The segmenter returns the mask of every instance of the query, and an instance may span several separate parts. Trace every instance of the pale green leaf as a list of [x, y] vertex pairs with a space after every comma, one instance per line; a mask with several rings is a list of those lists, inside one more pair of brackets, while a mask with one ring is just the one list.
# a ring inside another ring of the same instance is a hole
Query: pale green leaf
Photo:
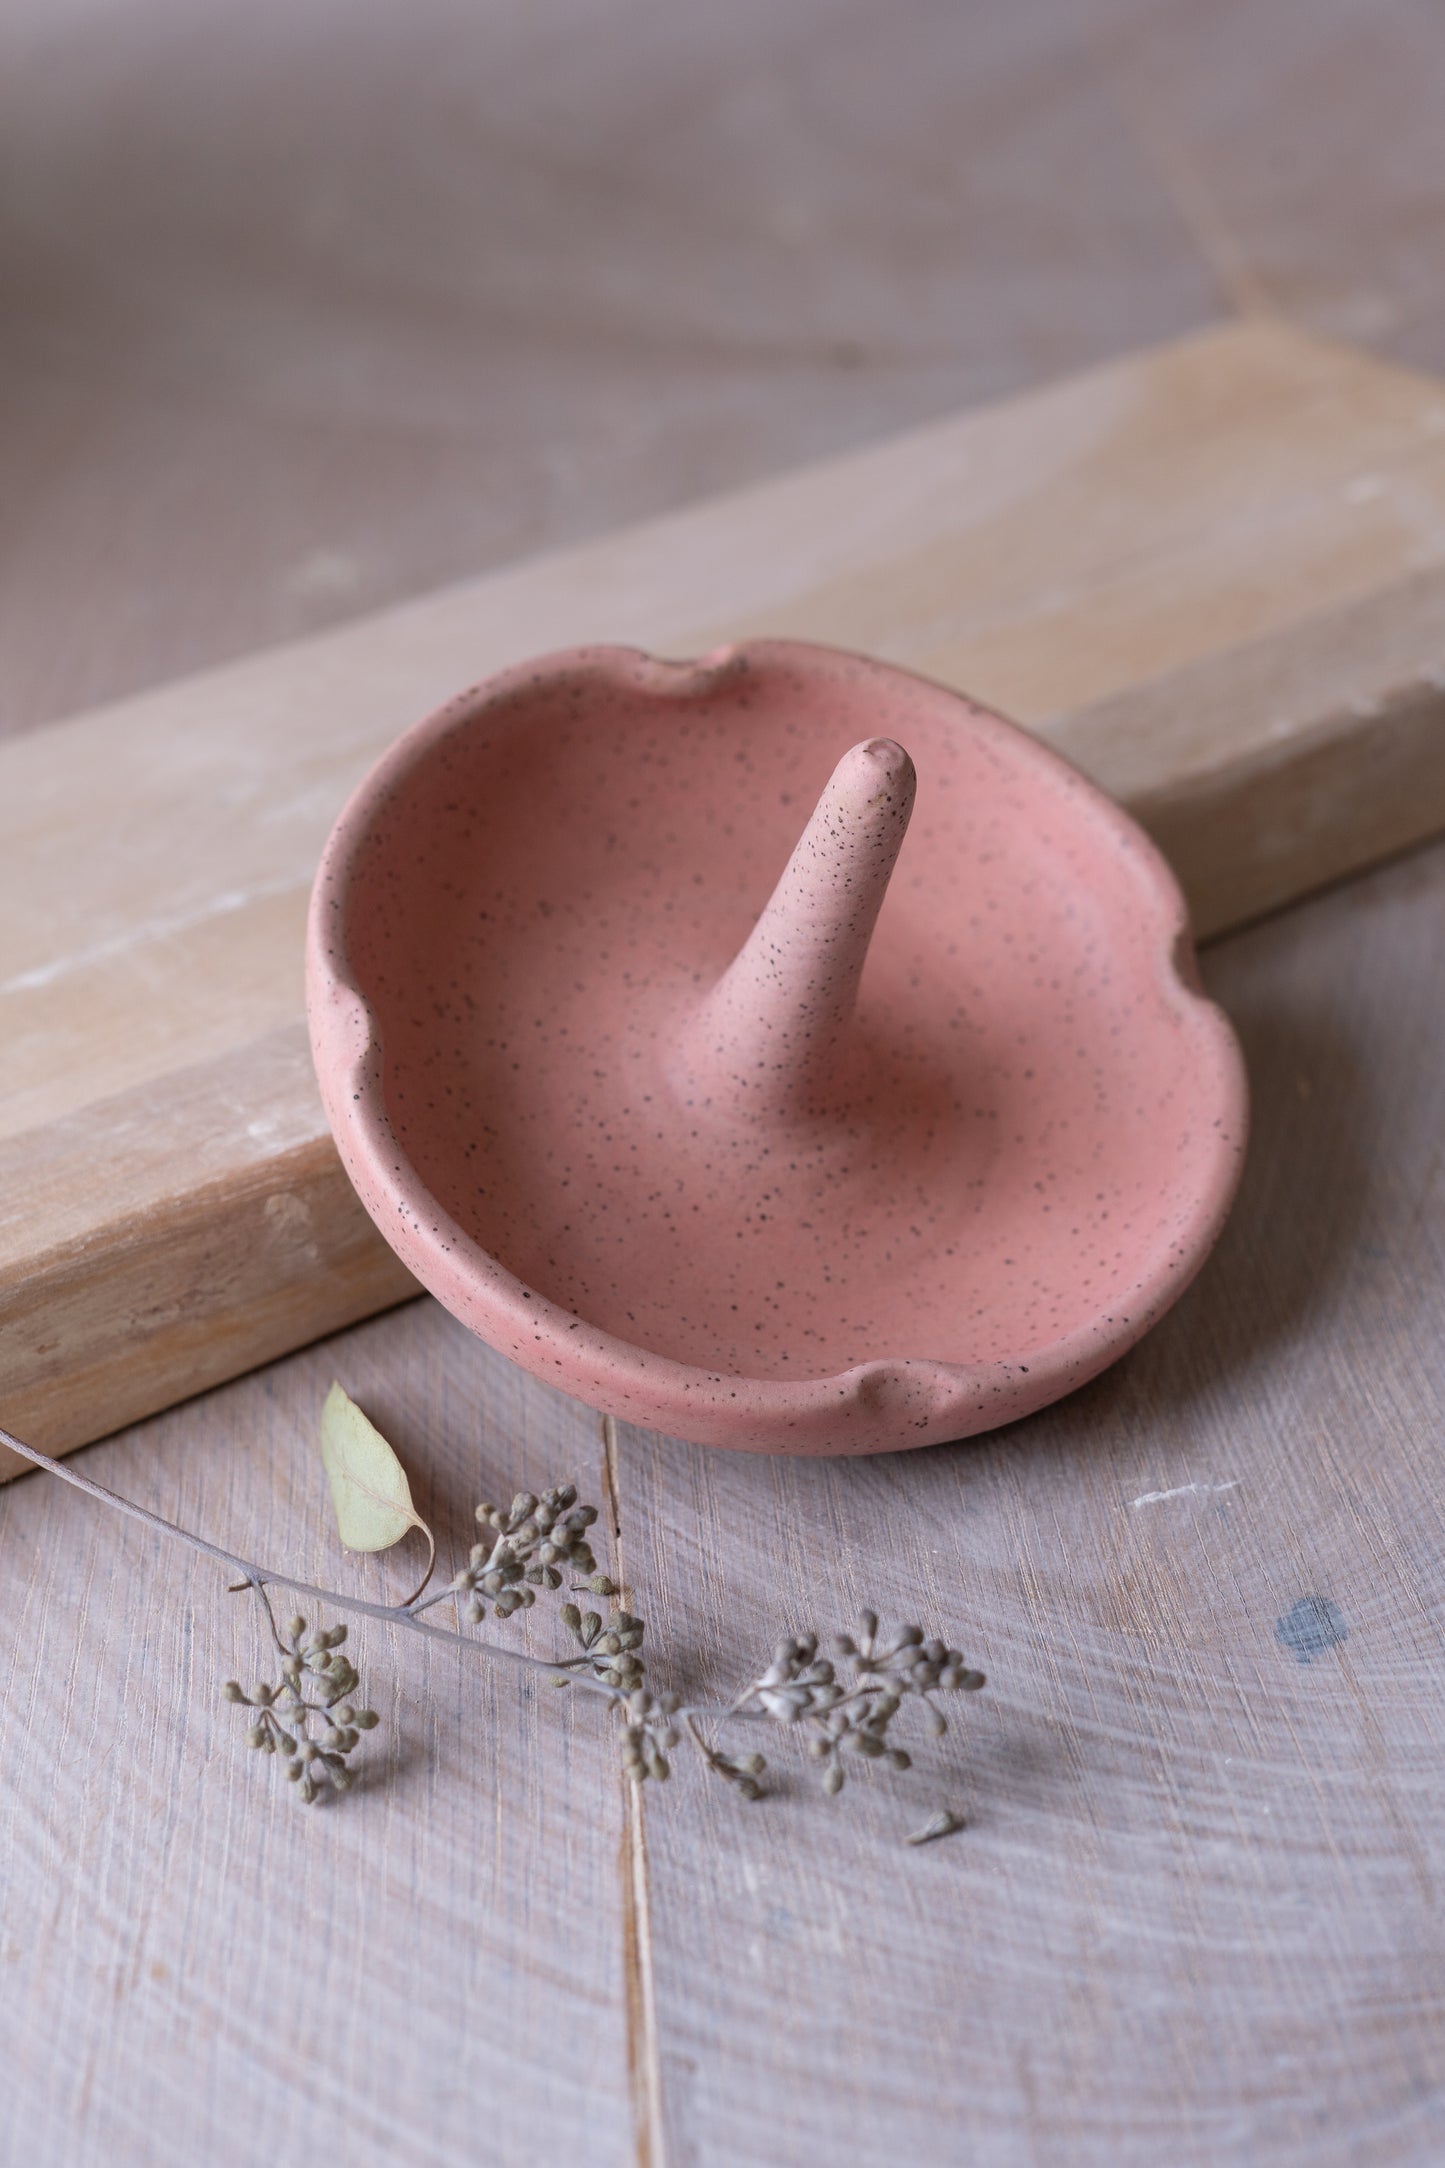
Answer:
[[436, 1556], [433, 1534], [415, 1510], [405, 1470], [390, 1444], [338, 1383], [333, 1383], [321, 1413], [320, 1443], [342, 1544], [356, 1552], [378, 1552], [394, 1546], [414, 1527], [425, 1536], [432, 1564]]

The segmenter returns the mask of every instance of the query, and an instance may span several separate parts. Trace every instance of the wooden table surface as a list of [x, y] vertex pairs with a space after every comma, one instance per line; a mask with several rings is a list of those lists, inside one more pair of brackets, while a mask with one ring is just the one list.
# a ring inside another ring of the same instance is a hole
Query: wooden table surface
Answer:
[[407, 0], [260, 0], [229, 10], [186, 0], [6, 0], [0, 37], [0, 728], [54, 718], [553, 544], [600, 531], [1241, 312], [1270, 314], [1444, 373], [1445, 50], [1434, 0], [889, 0], [612, 0]]
[[[422, 1511], [461, 1542], [475, 1493], [568, 1474], [617, 1513], [626, 1581], [674, 1684], [716, 1694], [782, 1631], [923, 1612], [987, 1669], [991, 1683], [908, 1775], [863, 1775], [832, 1803], [802, 1771], [754, 1807], [687, 1763], [632, 1812], [597, 1709], [368, 1625], [355, 1636], [384, 1726], [364, 1744], [368, 1782], [333, 1809], [304, 1813], [241, 1740], [217, 1683], [259, 1669], [258, 1624], [218, 1571], [37, 1476], [0, 1494], [6, 1633], [0, 1659], [5, 2015], [0, 2157], [20, 2162], [242, 2163], [342, 2144], [351, 2163], [520, 2160], [544, 2149], [609, 2162], [1192, 2164], [1434, 2162], [1445, 2145], [1445, 1817], [1439, 1454], [1445, 1415], [1445, 1081], [1437, 1023], [1445, 1000], [1445, 850], [1437, 847], [1215, 949], [1207, 977], [1241, 1024], [1256, 1094], [1256, 1143], [1235, 1219], [1204, 1278], [1138, 1350], [1084, 1393], [992, 1440], [863, 1462], [760, 1461], [619, 1432], [521, 1376], [428, 1302], [388, 1315], [77, 1456], [99, 1479], [252, 1556], [358, 1589], [401, 1592], [400, 1567], [348, 1568], [331, 1539], [313, 1438], [321, 1396], [338, 1374], [406, 1451]], [[967, 1813], [967, 1830], [919, 1852], [900, 1843], [940, 1803]]]
[[[616, 1432], [483, 1351], [431, 1304], [415, 1304], [88, 1450], [77, 1464], [222, 1542], [335, 1579], [312, 1441], [321, 1394], [339, 1374], [405, 1448], [423, 1510], [460, 1542], [476, 1490], [572, 1474], [610, 1508], [631, 1594], [677, 1684], [717, 1690], [782, 1629], [924, 1610], [991, 1673], [941, 1749], [826, 1803], [803, 1776], [754, 1809], [689, 1768], [633, 1808], [595, 1709], [368, 1628], [357, 1637], [384, 1724], [363, 1749], [373, 1776], [334, 1811], [304, 1815], [244, 1753], [215, 1683], [256, 1669], [255, 1621], [215, 1571], [39, 1477], [2, 1494], [0, 2158], [36, 2164], [229, 2164], [334, 2151], [355, 2165], [582, 2155], [604, 2163], [1334, 2164], [1433, 2163], [1445, 2154], [1438, 1456], [1445, 1371], [1442, 851], [1432, 850], [1232, 939], [1206, 965], [1246, 1038], [1257, 1136], [1238, 1211], [1208, 1274], [1139, 1350], [1082, 1395], [992, 1441], [864, 1463], [759, 1462]], [[345, 8], [329, 0], [212, 15], [174, 0], [21, 0], [0, 26], [4, 154], [0, 702], [19, 728], [459, 574], [1238, 310], [1278, 311], [1437, 369], [1445, 367], [1439, 21], [1412, 0], [1045, 1], [1026, 10], [832, 4]], [[899, 1842], [942, 1799], [971, 1826], [920, 1852]]]

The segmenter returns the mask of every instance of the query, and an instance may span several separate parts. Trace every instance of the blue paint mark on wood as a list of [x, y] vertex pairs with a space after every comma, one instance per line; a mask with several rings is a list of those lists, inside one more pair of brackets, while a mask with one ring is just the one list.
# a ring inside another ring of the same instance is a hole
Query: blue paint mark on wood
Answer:
[[1300, 1598], [1276, 1623], [1275, 1634], [1278, 1641], [1295, 1652], [1298, 1661], [1303, 1664], [1312, 1662], [1315, 1656], [1342, 1643], [1348, 1637], [1348, 1628], [1341, 1608], [1329, 1597], [1311, 1595]]

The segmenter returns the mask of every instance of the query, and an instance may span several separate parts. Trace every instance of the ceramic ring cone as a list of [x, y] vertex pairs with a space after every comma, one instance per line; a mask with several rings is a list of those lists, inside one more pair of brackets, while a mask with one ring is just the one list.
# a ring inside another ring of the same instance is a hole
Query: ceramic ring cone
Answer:
[[909, 673], [833, 650], [774, 640], [683, 665], [607, 648], [551, 656], [493, 679], [405, 735], [364, 782], [333, 832], [314, 893], [307, 962], [313, 1049], [332, 1130], [364, 1204], [416, 1276], [476, 1332], [541, 1377], [612, 1414], [704, 1442], [762, 1450], [863, 1453], [963, 1436], [1024, 1415], [1095, 1374], [1140, 1336], [1185, 1286], [1215, 1237], [1237, 1180], [1247, 1109], [1242, 1067], [1228, 1023], [1197, 991], [1178, 886], [1145, 836], [1078, 773], [1003, 719]]
[[794, 1121], [841, 1111], [859, 1084], [859, 1047], [853, 1028], [858, 992], [868, 948], [913, 808], [917, 777], [910, 755], [893, 741], [876, 737], [854, 746], [839, 762], [753, 931], [712, 992], [682, 1027], [671, 1074], [690, 1105], [760, 1120]]

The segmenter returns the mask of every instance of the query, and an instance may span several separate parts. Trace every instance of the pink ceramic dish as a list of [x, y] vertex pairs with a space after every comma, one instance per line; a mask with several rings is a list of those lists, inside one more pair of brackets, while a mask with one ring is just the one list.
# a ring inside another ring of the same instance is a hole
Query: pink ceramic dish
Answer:
[[1093, 1376], [1138, 1339], [1188, 1284], [1217, 1235], [1236, 1185], [1247, 1119], [1243, 1066], [1228, 1021], [1198, 992], [1182, 897], [1155, 847], [1111, 801], [1029, 735], [939, 686], [878, 662], [802, 643], [767, 641], [679, 665], [608, 647], [552, 655], [472, 690], [402, 736], [355, 793], [330, 838], [314, 891], [308, 946], [308, 1009], [322, 1097], [343, 1159], [368, 1212], [410, 1269], [459, 1319], [532, 1372], [605, 1412], [705, 1443], [817, 1454], [873, 1452], [964, 1437], [1025, 1415]]

